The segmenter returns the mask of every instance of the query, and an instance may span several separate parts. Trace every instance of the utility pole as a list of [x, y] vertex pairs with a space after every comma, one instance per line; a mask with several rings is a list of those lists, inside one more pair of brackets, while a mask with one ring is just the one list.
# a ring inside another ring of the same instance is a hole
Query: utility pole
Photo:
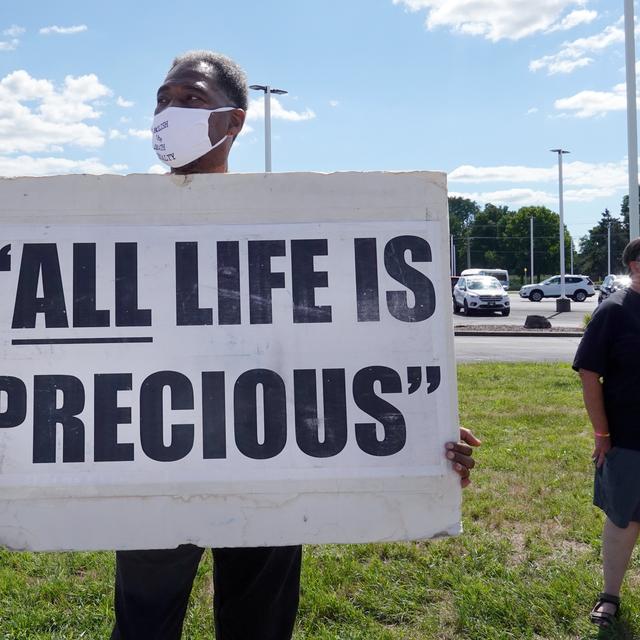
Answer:
[[607, 274], [611, 274], [611, 221], [609, 219], [607, 229]]
[[455, 247], [453, 234], [450, 234], [450, 266], [451, 276], [455, 276]]
[[570, 267], [570, 271], [573, 276], [574, 273], [574, 245], [572, 237], [571, 239], [571, 256]]
[[530, 218], [530, 281], [533, 285], [534, 277], [534, 239], [533, 222], [534, 220], [532, 215]]

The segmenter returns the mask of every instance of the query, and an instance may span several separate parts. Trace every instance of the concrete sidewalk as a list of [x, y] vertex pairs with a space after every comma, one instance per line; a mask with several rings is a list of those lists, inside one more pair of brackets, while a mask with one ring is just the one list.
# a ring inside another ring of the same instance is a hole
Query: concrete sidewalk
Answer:
[[479, 326], [454, 326], [454, 336], [511, 337], [558, 337], [556, 338], [576, 337], [581, 338], [584, 332], [582, 329], [568, 327], [545, 329], [529, 329], [517, 327], [509, 327], [499, 326], [493, 327], [485, 325]]

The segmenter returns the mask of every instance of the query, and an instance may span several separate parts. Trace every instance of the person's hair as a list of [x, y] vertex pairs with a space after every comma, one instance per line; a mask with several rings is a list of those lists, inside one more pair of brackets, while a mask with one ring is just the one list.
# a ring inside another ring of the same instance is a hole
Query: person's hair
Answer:
[[622, 261], [625, 266], [629, 267], [629, 262], [637, 260], [640, 256], [640, 238], [636, 238], [628, 243], [623, 251], [622, 257]]
[[222, 54], [205, 50], [192, 50], [174, 58], [169, 73], [177, 66], [186, 63], [196, 65], [200, 63], [205, 63], [213, 69], [213, 78], [218, 87], [226, 94], [234, 106], [247, 110], [248, 106], [248, 92], [246, 75], [240, 66], [230, 58]]

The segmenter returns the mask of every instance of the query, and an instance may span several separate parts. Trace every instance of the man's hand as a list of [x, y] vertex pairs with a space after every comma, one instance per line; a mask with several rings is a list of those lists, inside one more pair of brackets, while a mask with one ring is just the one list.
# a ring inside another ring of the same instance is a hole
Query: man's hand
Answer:
[[594, 450], [592, 454], [592, 459], [595, 464], [597, 468], [601, 467], [604, 462], [606, 455], [611, 448], [611, 441], [610, 437], [606, 436], [601, 436], [594, 434], [595, 442], [594, 446]]
[[460, 475], [462, 488], [467, 487], [471, 483], [470, 476], [471, 470], [475, 465], [475, 461], [472, 457], [472, 447], [477, 447], [481, 445], [481, 441], [473, 435], [473, 433], [468, 429], [460, 427], [460, 438], [459, 442], [450, 442], [446, 444], [446, 456], [453, 464], [454, 470]]

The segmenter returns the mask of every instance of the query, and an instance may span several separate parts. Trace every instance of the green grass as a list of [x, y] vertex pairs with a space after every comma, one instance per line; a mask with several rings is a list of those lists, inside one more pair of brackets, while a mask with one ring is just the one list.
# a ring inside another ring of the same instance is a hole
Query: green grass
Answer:
[[[417, 543], [306, 547], [304, 560], [302, 598], [295, 640], [406, 640], [435, 638], [440, 640], [583, 639], [600, 637], [588, 621], [588, 612], [600, 587], [600, 550], [601, 514], [591, 506], [590, 429], [582, 406], [577, 376], [564, 364], [476, 364], [459, 366], [461, 421], [483, 439], [473, 484], [465, 491], [464, 534], [459, 538]], [[0, 640], [107, 639], [112, 622], [112, 589], [113, 555], [108, 553], [40, 554], [0, 552]], [[183, 638], [197, 640], [212, 637], [210, 554], [206, 554], [197, 576]], [[640, 565], [635, 558], [627, 576], [621, 624], [601, 638], [631, 639], [640, 635]]]

